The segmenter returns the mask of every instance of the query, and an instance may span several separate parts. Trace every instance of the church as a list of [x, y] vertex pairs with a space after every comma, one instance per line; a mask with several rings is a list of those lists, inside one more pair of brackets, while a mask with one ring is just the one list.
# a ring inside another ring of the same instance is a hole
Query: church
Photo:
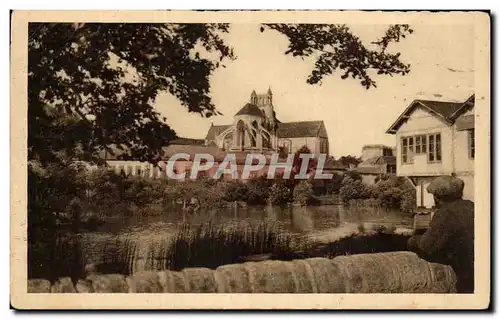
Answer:
[[[251, 93], [249, 101], [238, 110], [233, 117], [233, 123], [226, 125], [212, 125], [207, 132], [205, 139], [179, 138], [173, 141], [167, 146], [163, 147], [163, 155], [158, 167], [154, 167], [152, 164], [130, 160], [121, 160], [117, 157], [119, 150], [113, 154], [104, 154], [104, 158], [109, 166], [117, 172], [133, 175], [148, 176], [154, 178], [166, 178], [164, 169], [167, 162], [177, 154], [188, 154], [191, 160], [174, 160], [174, 170], [181, 173], [190, 171], [193, 165], [192, 160], [196, 154], [209, 154], [213, 156], [215, 164], [213, 170], [207, 173], [212, 174], [228, 153], [234, 154], [238, 165], [245, 162], [246, 154], [253, 153], [264, 154], [269, 160], [272, 154], [278, 153], [282, 156], [287, 156], [306, 146], [316, 158], [321, 154], [329, 155], [329, 145], [327, 132], [323, 121], [310, 121], [282, 122], [278, 120], [274, 109], [272, 92], [270, 88], [265, 94]], [[332, 169], [330, 163], [326, 163], [324, 168], [325, 172]], [[261, 172], [266, 173], [268, 165]]]
[[215, 146], [226, 152], [256, 152], [265, 154], [279, 152], [286, 154], [294, 153], [305, 145], [316, 157], [320, 154], [329, 154], [329, 145], [327, 132], [323, 121], [280, 122], [276, 116], [273, 103], [273, 94], [270, 88], [263, 94], [257, 94], [254, 89], [250, 95], [250, 100], [238, 110], [233, 117], [233, 123], [226, 125], [212, 125], [205, 136], [205, 146]]

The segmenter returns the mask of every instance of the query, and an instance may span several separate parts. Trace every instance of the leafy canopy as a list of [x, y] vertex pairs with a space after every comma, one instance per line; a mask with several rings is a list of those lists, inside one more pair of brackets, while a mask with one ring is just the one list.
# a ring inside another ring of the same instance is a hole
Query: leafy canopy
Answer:
[[[126, 23], [30, 23], [29, 28], [28, 57], [28, 159], [44, 162], [51, 162], [74, 158], [94, 160], [105, 150], [112, 153], [114, 149], [127, 150], [123, 156], [156, 163], [163, 147], [176, 135], [153, 106], [159, 92], [168, 92], [177, 98], [189, 111], [208, 117], [219, 114], [210, 97], [210, 76], [226, 60], [235, 59], [232, 49], [226, 44], [221, 36], [230, 31], [228, 24], [148, 24]], [[369, 70], [383, 75], [408, 74], [411, 65], [399, 61], [400, 53], [392, 54], [386, 50], [390, 42], [398, 42], [412, 31], [407, 25], [397, 25], [389, 27], [384, 37], [373, 43], [375, 49], [367, 47], [344, 25], [294, 24], [266, 24], [261, 30], [270, 29], [285, 35], [290, 42], [286, 54], [300, 57], [317, 56], [315, 66], [306, 82], [313, 84], [321, 83], [322, 78], [340, 70], [342, 79], [349, 77], [359, 79], [366, 88], [377, 86]]]
[[362, 86], [366, 88], [376, 87], [376, 83], [370, 74], [370, 70], [374, 70], [377, 74], [394, 76], [394, 74], [405, 75], [410, 72], [410, 64], [406, 64], [400, 61], [400, 53], [390, 53], [386, 50], [391, 42], [398, 42], [414, 31], [407, 25], [391, 25], [382, 38], [373, 42], [376, 48], [370, 48], [364, 45], [358, 37], [353, 34], [348, 26], [344, 25], [310, 24], [268, 24], [261, 27], [262, 32], [267, 29], [274, 30], [285, 35], [289, 41], [288, 49], [284, 54], [291, 54], [295, 57], [304, 57], [317, 56], [314, 68], [307, 81], [310, 85], [320, 83], [324, 76], [330, 75], [337, 70], [341, 72], [341, 78], [346, 80], [349, 76], [355, 79], [359, 79]]
[[159, 149], [175, 136], [175, 132], [168, 126], [153, 106], [156, 98], [160, 92], [165, 91], [177, 97], [188, 110], [209, 117], [217, 113], [210, 97], [209, 75], [219, 67], [222, 60], [234, 58], [231, 48], [225, 45], [220, 35], [228, 30], [227, 24], [137, 24], [131, 23], [117, 24], [111, 23], [97, 24], [34, 23], [29, 25], [28, 64], [28, 100], [29, 158], [44, 161], [55, 161], [56, 154], [62, 150], [66, 156], [74, 156], [75, 148], [80, 149], [83, 154], [95, 154], [113, 144], [120, 148], [126, 148], [131, 156], [146, 161], [156, 162]]

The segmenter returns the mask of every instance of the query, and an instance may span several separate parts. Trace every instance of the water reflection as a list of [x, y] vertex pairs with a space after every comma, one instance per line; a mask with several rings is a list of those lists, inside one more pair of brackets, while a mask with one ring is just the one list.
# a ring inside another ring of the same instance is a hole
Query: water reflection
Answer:
[[[173, 237], [182, 226], [186, 223], [194, 227], [209, 223], [213, 225], [244, 225], [248, 223], [263, 222], [277, 223], [278, 227], [292, 233], [292, 237], [308, 243], [325, 244], [331, 243], [348, 236], [357, 230], [361, 223], [367, 229], [372, 228], [367, 225], [389, 225], [395, 228], [411, 228], [412, 220], [400, 212], [374, 208], [345, 207], [340, 205], [327, 205], [306, 207], [294, 206], [281, 207], [275, 206], [249, 207], [233, 207], [222, 210], [197, 211], [193, 213], [187, 213], [179, 209], [166, 211], [164, 215], [150, 216], [136, 216], [109, 220], [95, 232], [89, 232], [78, 234], [80, 244], [71, 250], [63, 246], [54, 253], [61, 256], [57, 259], [66, 264], [73, 258], [66, 257], [66, 252], [71, 251], [83, 262], [81, 269], [86, 264], [108, 265], [122, 269], [124, 273], [128, 273], [145, 270], [157, 270], [166, 269], [167, 253]], [[43, 271], [50, 273], [51, 269], [62, 268], [51, 263]], [[49, 278], [46, 273], [31, 275], [40, 278]], [[53, 275], [57, 277], [62, 275], [58, 273]], [[61, 267], [71, 269], [76, 267]], [[117, 272], [114, 267], [111, 272]]]
[[388, 210], [380, 208], [352, 207], [347, 207], [340, 205], [324, 205], [322, 206], [288, 206], [284, 207], [274, 206], [232, 207], [231, 208], [205, 211], [199, 210], [193, 213], [188, 213], [179, 209], [172, 209], [159, 216], [133, 216], [111, 221], [103, 225], [98, 229], [99, 233], [117, 234], [160, 231], [164, 233], [169, 231], [174, 232], [182, 225], [186, 223], [193, 226], [197, 226], [205, 223], [220, 224], [236, 224], [244, 222], [263, 221], [276, 222], [286, 229], [294, 233], [304, 233], [338, 228], [344, 224], [391, 224], [397, 227], [411, 227], [412, 219], [404, 214], [397, 210]]

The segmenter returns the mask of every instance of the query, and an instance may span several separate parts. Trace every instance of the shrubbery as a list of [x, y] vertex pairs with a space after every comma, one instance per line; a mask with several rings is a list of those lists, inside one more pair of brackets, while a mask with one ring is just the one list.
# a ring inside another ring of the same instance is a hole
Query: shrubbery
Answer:
[[290, 190], [285, 183], [281, 180], [276, 180], [273, 184], [269, 189], [269, 193], [268, 202], [269, 203], [273, 205], [282, 205], [287, 203], [291, 201], [291, 192]]
[[349, 176], [345, 176], [344, 181], [343, 179], [342, 185], [339, 192], [342, 198], [346, 203], [354, 199], [366, 199], [371, 197], [371, 191], [370, 187], [362, 182], [361, 180], [355, 179]]
[[305, 205], [309, 203], [313, 197], [313, 187], [310, 181], [306, 180], [302, 181], [300, 181], [295, 187], [293, 191], [293, 199], [294, 203], [301, 205]]
[[342, 185], [342, 183], [344, 176], [340, 174], [336, 173], [333, 173], [333, 175], [332, 179], [326, 180], [325, 181], [325, 190], [327, 194], [338, 194]]
[[340, 189], [340, 194], [346, 204], [354, 200], [376, 200], [382, 207], [394, 209], [399, 209], [406, 213], [411, 213], [415, 207], [415, 196], [416, 196], [414, 187], [402, 177], [390, 176], [383, 176], [377, 180], [375, 185], [367, 185], [353, 175], [346, 174], [342, 182], [342, 185]]
[[103, 219], [113, 216], [128, 216], [136, 214], [143, 215], [151, 212], [160, 213], [173, 205], [180, 205], [184, 209], [208, 209], [224, 207], [234, 202], [244, 202], [250, 205], [265, 205], [269, 203], [279, 205], [292, 202], [294, 184], [277, 176], [276, 180], [269, 180], [265, 177], [255, 177], [246, 181], [215, 179], [207, 177], [197, 179], [180, 181], [165, 179], [153, 179], [137, 176], [126, 176], [105, 168], [100, 168], [89, 170], [76, 165], [65, 167], [55, 167], [50, 170], [38, 170], [34, 167], [29, 170], [30, 183], [29, 200], [30, 221], [37, 224], [46, 223], [47, 228], [53, 228], [56, 224], [67, 223], [73, 221], [80, 223], [82, 218], [87, 219], [97, 218]]

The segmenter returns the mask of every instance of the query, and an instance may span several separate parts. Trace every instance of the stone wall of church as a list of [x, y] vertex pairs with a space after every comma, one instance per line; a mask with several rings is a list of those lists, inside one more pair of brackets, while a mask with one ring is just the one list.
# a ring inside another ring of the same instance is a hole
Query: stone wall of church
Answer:
[[308, 147], [312, 154], [319, 155], [321, 150], [320, 147], [320, 137], [303, 137], [301, 138], [280, 138], [278, 141], [278, 145], [287, 147], [288, 153], [294, 153], [304, 146], [304, 145]]

